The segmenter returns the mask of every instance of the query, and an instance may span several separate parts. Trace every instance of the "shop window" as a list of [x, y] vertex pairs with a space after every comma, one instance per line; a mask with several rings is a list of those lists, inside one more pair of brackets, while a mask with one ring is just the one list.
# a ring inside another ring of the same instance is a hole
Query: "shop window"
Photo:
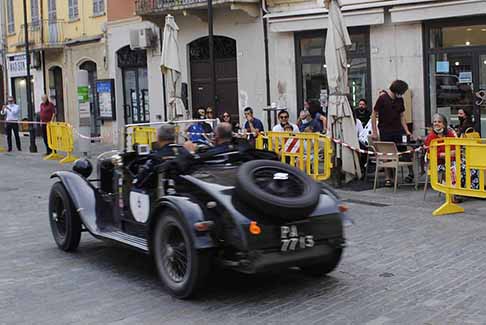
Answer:
[[427, 85], [426, 100], [427, 108], [425, 112], [427, 125], [431, 125], [431, 116], [438, 111], [447, 117], [450, 126], [455, 126], [459, 124], [458, 114], [461, 110], [472, 115], [476, 131], [480, 131], [482, 135], [486, 134], [486, 104], [478, 99], [478, 94], [486, 89], [486, 26], [484, 17], [472, 17], [466, 21], [459, 19], [454, 19], [432, 22], [425, 25], [425, 34], [426, 54], [424, 58], [425, 74]]
[[[314, 31], [310, 32], [296, 33], [297, 72], [298, 102], [297, 106], [299, 110], [303, 108], [303, 101], [307, 99], [320, 102], [324, 112], [327, 108], [327, 103], [328, 91], [325, 56], [325, 31]], [[350, 92], [349, 97], [350, 103], [352, 107], [356, 107], [361, 98], [366, 98], [370, 103], [371, 93], [370, 89], [369, 44], [369, 33], [367, 29], [353, 30], [351, 28], [350, 33], [352, 44], [347, 50], [348, 68], [348, 76]]]
[[486, 24], [482, 24], [480, 25], [458, 26], [435, 27], [430, 29], [430, 48], [450, 48], [457, 47], [480, 46], [486, 46]]

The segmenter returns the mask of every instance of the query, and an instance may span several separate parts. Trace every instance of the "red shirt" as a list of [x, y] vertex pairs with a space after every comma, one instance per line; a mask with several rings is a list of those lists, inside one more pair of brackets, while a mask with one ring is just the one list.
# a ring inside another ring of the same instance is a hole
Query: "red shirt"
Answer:
[[49, 122], [51, 121], [53, 116], [56, 112], [55, 107], [51, 102], [48, 102], [47, 104], [43, 102], [40, 106], [40, 121], [43, 122]]
[[[425, 146], [429, 147], [430, 144], [433, 139], [436, 139], [440, 137], [433, 131], [431, 133], [430, 132], [424, 142]], [[444, 145], [442, 145], [437, 146], [437, 158], [439, 162], [440, 163], [444, 163], [444, 159], [440, 157], [440, 154], [445, 152], [445, 147]], [[445, 137], [451, 137], [455, 138], [456, 136], [454, 132], [450, 129], [449, 128]], [[428, 153], [429, 152], [429, 148], [427, 148]], [[441, 143], [441, 141], [438, 142]]]

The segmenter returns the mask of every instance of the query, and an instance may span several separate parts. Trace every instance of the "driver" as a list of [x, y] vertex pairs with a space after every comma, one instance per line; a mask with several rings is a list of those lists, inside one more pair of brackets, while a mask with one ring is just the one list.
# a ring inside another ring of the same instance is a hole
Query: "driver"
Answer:
[[153, 144], [153, 151], [149, 154], [149, 158], [139, 171], [134, 181], [135, 187], [142, 187], [150, 177], [155, 169], [155, 167], [167, 160], [172, 159], [178, 156], [189, 155], [188, 151], [182, 147], [174, 145], [175, 139], [175, 125], [167, 124], [160, 127], [157, 132], [157, 142]]

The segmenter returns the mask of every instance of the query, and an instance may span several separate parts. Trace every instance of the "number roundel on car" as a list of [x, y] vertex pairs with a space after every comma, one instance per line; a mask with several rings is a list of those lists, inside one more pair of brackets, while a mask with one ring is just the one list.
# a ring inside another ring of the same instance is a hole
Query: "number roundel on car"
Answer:
[[150, 211], [150, 200], [149, 195], [141, 192], [131, 191], [129, 196], [130, 208], [132, 215], [137, 222], [144, 223], [148, 220], [149, 215]]

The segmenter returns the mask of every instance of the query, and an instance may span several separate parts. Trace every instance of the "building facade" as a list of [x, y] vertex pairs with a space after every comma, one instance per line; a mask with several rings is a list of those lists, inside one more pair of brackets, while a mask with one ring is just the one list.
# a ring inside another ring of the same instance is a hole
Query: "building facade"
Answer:
[[158, 26], [148, 21], [144, 21], [135, 14], [135, 2], [131, 0], [108, 0], [108, 23], [107, 27], [108, 43], [108, 65], [109, 75], [114, 81], [116, 102], [117, 130], [121, 130], [124, 124], [141, 123], [165, 120], [165, 112], [162, 77], [160, 68], [161, 58], [161, 32]]
[[[380, 89], [386, 89], [395, 78], [409, 82], [410, 91], [407, 101], [407, 117], [417, 135], [423, 135], [433, 113], [440, 112], [450, 118], [452, 124], [457, 124], [456, 116], [458, 109], [463, 108], [474, 112], [478, 130], [486, 134], [486, 99], [480, 101], [477, 93], [486, 87], [486, 0], [341, 0], [342, 11], [353, 43], [348, 52], [349, 67], [350, 101], [354, 106], [363, 97], [373, 106]], [[267, 0], [260, 2], [217, 1], [214, 5], [214, 21], [218, 114], [228, 111], [243, 120], [243, 107], [252, 106], [258, 117], [267, 120], [263, 108], [274, 102], [281, 107], [288, 107], [294, 120], [305, 99], [319, 100], [325, 111], [327, 100], [327, 86], [324, 47], [328, 21], [327, 12], [321, 1], [295, 0]], [[207, 38], [207, 3], [203, 0], [194, 0], [181, 2], [165, 0], [158, 1], [140, 0], [136, 2], [136, 12], [145, 21], [149, 21], [163, 29], [165, 14], [173, 14], [179, 27], [179, 37], [183, 66], [183, 81], [187, 87], [187, 102], [192, 109], [208, 105], [209, 70]]]
[[[112, 121], [101, 119], [96, 94], [95, 80], [107, 78], [108, 72], [106, 61], [106, 24], [107, 18], [105, 0], [94, 0], [90, 1], [78, 0], [63, 1], [59, 0], [28, 0], [27, 7], [28, 34], [31, 56], [32, 96], [36, 113], [40, 108], [41, 96], [46, 93], [57, 106], [57, 121], [65, 121], [77, 126], [79, 121], [77, 87], [76, 79], [78, 70], [87, 70], [89, 78], [90, 120], [91, 130], [86, 136], [100, 137], [107, 143], [113, 142], [113, 132]], [[7, 52], [6, 56], [8, 92], [14, 96], [22, 109], [22, 118], [27, 118], [26, 87], [26, 73], [24, 11], [22, 0], [5, 0], [5, 21]]]

